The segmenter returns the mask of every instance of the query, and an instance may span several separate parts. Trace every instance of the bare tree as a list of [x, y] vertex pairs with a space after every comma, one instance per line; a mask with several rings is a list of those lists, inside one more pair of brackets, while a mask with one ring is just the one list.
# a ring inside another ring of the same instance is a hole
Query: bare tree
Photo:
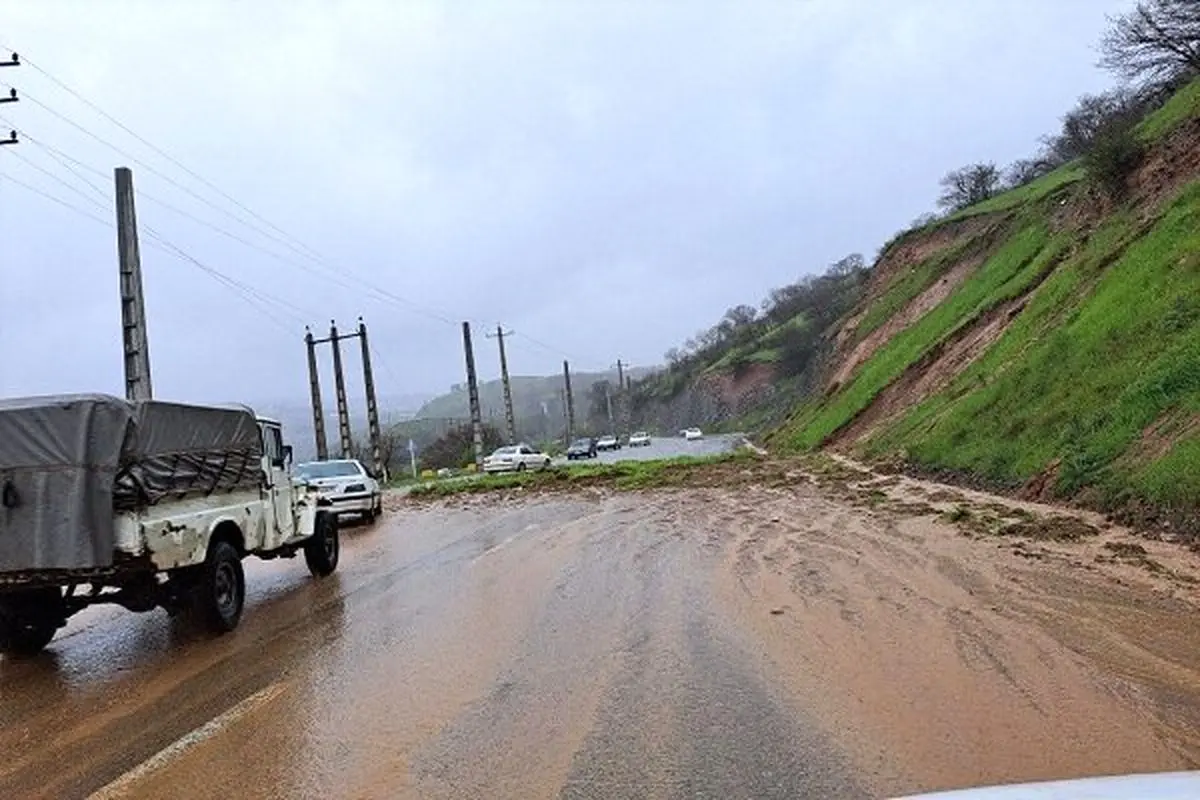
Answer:
[[1053, 171], [1060, 164], [1046, 154], [1029, 158], [1019, 159], [1011, 164], [1004, 173], [1004, 186], [1011, 189], [1023, 186]]
[[938, 201], [940, 207], [950, 210], [958, 210], [983, 201], [993, 196], [999, 191], [1001, 184], [1001, 175], [995, 164], [989, 162], [969, 165], [946, 174], [941, 181], [943, 192]]
[[828, 269], [827, 274], [836, 277], [844, 277], [850, 275], [855, 272], [865, 270], [867, 267], [864, 257], [859, 253], [852, 253], [834, 262]]
[[1146, 101], [1142, 96], [1125, 88], [1117, 88], [1100, 94], [1080, 96], [1075, 107], [1063, 116], [1060, 132], [1056, 135], [1043, 138], [1045, 152], [1044, 157], [1048, 164], [1057, 166], [1082, 157], [1089, 152], [1100, 133], [1116, 125], [1125, 125], [1137, 120], [1145, 111]]
[[1140, 0], [1131, 11], [1110, 19], [1111, 26], [1101, 41], [1101, 66], [1130, 81], [1152, 83], [1173, 81], [1183, 74], [1200, 74], [1200, 0]]

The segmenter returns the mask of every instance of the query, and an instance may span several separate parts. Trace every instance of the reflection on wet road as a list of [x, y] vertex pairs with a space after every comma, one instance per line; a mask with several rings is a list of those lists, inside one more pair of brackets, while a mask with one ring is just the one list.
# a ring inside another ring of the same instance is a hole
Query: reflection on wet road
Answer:
[[212, 640], [162, 616], [106, 611], [77, 618], [39, 661], [1, 663], [0, 782], [6, 797], [78, 797], [107, 786], [101, 796], [380, 797], [402, 795], [456, 797], [574, 797], [853, 794], [854, 781], [815, 729], [781, 706], [736, 637], [711, 610], [704, 555], [627, 502], [570, 501], [511, 507], [393, 513], [374, 527], [348, 530], [340, 573], [325, 581], [310, 580], [300, 561], [248, 562], [250, 596], [241, 629]]
[[[1111, 575], [1080, 568], [1071, 543], [1033, 559], [964, 536], [945, 520], [915, 512], [911, 486], [891, 502], [880, 488], [859, 506], [799, 479], [763, 476], [769, 485], [614, 494], [598, 489], [545, 497], [483, 496], [395, 506], [377, 525], [346, 530], [341, 569], [329, 580], [310, 580], [301, 561], [247, 562], [250, 594], [240, 629], [212, 639], [162, 615], [95, 610], [76, 618], [39, 659], [0, 663], [0, 797], [470, 798], [858, 797], [1057, 777], [1188, 768], [1200, 760], [1192, 710], [1200, 706], [1193, 605], [1170, 584], [1135, 590], [1136, 566], [1111, 565]], [[1174, 567], [1200, 572], [1200, 556]]]

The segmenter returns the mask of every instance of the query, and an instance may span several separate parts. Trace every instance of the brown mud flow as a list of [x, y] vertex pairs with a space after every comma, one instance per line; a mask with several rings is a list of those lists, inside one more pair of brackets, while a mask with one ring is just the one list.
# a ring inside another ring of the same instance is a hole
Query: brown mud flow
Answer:
[[262, 797], [508, 797], [873, 796], [999, 782], [1192, 767], [1200, 756], [1200, 640], [1194, 632], [1200, 557], [1178, 546], [1139, 539], [1098, 519], [824, 462], [733, 462], [694, 474], [693, 486], [643, 492], [512, 493], [394, 505], [383, 523], [348, 531], [342, 569], [333, 581], [311, 582], [299, 564], [253, 565], [245, 625], [232, 635], [209, 640], [155, 615], [97, 614], [80, 620], [38, 661], [0, 663], [0, 793], [7, 797]]

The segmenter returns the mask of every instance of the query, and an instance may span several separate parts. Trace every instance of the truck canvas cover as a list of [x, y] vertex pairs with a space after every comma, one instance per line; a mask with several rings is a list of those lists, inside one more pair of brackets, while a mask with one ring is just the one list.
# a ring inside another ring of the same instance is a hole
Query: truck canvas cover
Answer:
[[249, 408], [195, 406], [157, 401], [132, 402], [105, 395], [73, 395], [0, 400], [0, 571], [96, 568], [113, 564], [114, 511], [141, 509], [166, 500], [260, 487], [262, 445], [255, 415]]

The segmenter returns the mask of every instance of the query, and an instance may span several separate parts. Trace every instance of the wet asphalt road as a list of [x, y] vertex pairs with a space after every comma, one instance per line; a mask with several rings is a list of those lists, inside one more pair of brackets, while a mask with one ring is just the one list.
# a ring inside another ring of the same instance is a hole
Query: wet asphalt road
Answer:
[[99, 608], [75, 618], [41, 658], [26, 662], [0, 661], [0, 796], [5, 797], [215, 797], [573, 797], [856, 797], [863, 785], [811, 716], [776, 693], [755, 645], [715, 607], [710, 582], [716, 556], [672, 526], [662, 507], [643, 514], [636, 496], [393, 511], [375, 526], [347, 529], [340, 571], [322, 582], [309, 578], [301, 561], [248, 562], [249, 595], [243, 624], [234, 634], [212, 639], [158, 612], [141, 615]]
[[[599, 452], [596, 458], [580, 460], [571, 463], [580, 464], [593, 463], [608, 463], [625, 460], [649, 460], [673, 458], [687, 456], [713, 456], [735, 450], [743, 438], [738, 434], [708, 434], [702, 440], [688, 441], [680, 436], [652, 436], [650, 446], [631, 447], [623, 446], [620, 450]], [[568, 464], [564, 455], [554, 459], [554, 464]]]

